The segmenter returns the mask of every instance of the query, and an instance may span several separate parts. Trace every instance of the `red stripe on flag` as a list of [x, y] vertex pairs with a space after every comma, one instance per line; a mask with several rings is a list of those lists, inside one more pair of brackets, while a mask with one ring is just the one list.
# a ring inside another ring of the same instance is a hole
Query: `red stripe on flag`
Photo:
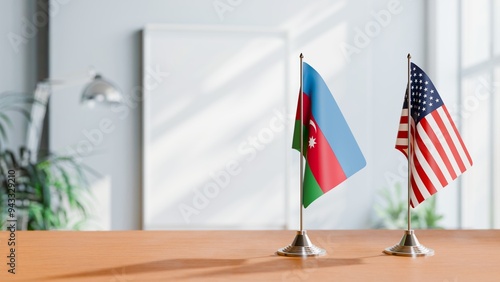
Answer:
[[432, 170], [440, 182], [440, 183], [443, 187], [447, 185], [448, 183], [444, 175], [432, 154], [430, 152], [428, 148], [422, 140], [420, 136], [417, 136], [416, 140], [418, 149], [426, 160]]
[[[302, 95], [299, 95], [295, 120], [301, 120], [301, 114], [300, 110], [301, 100], [301, 96], [305, 97], [304, 98], [304, 101], [303, 105], [304, 111], [302, 123], [305, 125], [308, 125], [308, 122], [310, 118], [311, 112], [310, 100], [309, 96], [305, 93]], [[299, 93], [300, 94], [300, 90]]]
[[[407, 157], [408, 157], [408, 152], [407, 154], [408, 148], [407, 140], [408, 138], [408, 129], [406, 128], [407, 129], [399, 129], [398, 132], [397, 136], [397, 140], [395, 148], [400, 151]], [[403, 109], [399, 124], [401, 128], [401, 125], [405, 125], [407, 127], [408, 123], [408, 111], [404, 109]], [[402, 142], [406, 143], [404, 144], [400, 143]]]
[[428, 190], [430, 194], [431, 195], [432, 195], [437, 192], [437, 191], [432, 182], [416, 157], [415, 155], [413, 159], [413, 164], [418, 175], [422, 182], [424, 186], [423, 188]]
[[[310, 125], [308, 142], [304, 144], [305, 148], [307, 145], [307, 161], [312, 173], [313, 174], [321, 189], [325, 193], [345, 180], [346, 176], [336, 156], [318, 125], [316, 128], [316, 132]], [[316, 144], [312, 147], [308, 145], [310, 138], [314, 138]], [[313, 116], [311, 120], [316, 124]]]
[[400, 124], [408, 124], [408, 115], [402, 115], [400, 119]]
[[408, 138], [408, 131], [398, 131], [397, 138], [406, 139]]
[[[419, 190], [419, 188], [416, 183], [412, 175], [411, 180], [411, 186], [412, 190], [415, 195], [415, 197], [417, 200], [417, 205], [423, 201], [425, 200]], [[414, 204], [412, 200], [411, 202], [411, 206], [414, 208], [416, 206], [415, 203]]]
[[437, 110], [431, 113], [440, 129], [448, 145], [458, 166], [459, 166], [460, 172], [464, 172], [466, 168], [462, 160], [458, 151], [455, 146], [455, 144], [452, 139], [442, 119]]
[[452, 119], [445, 105], [442, 106], [444, 112], [446, 115], [448, 120], [450, 120], [450, 123], [459, 141], [462, 148], [465, 153], [470, 165], [472, 165], [473, 162], [471, 157], [467, 149], [466, 148], [464, 143], [454, 123], [453, 121], [452, 123]]
[[449, 159], [440, 141], [438, 136], [435, 134], [434, 129], [430, 125], [426, 118], [425, 118], [420, 121], [420, 124], [425, 132], [426, 132], [432, 143], [436, 149], [440, 157], [443, 161], [447, 169], [447, 170], [450, 174], [452, 179], [455, 179], [457, 176]]
[[[398, 133], [397, 138], [408, 138], [408, 130], [406, 129], [402, 129], [404, 130], [399, 130]], [[408, 125], [408, 115], [402, 115], [400, 119], [400, 126], [403, 125]]]

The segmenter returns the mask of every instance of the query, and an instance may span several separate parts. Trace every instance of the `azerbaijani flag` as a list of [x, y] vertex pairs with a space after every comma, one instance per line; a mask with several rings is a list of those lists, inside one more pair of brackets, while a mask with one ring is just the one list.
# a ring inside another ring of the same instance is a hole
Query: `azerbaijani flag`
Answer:
[[[304, 109], [303, 118], [304, 150], [303, 154], [306, 159], [306, 165], [304, 173], [303, 194], [303, 204], [305, 208], [322, 195], [335, 187], [352, 175], [363, 168], [366, 164], [364, 157], [350, 129], [330, 91], [321, 76], [311, 66], [303, 62], [303, 85]], [[292, 147], [300, 151], [300, 124], [301, 120], [300, 105], [300, 95], [299, 95]]]

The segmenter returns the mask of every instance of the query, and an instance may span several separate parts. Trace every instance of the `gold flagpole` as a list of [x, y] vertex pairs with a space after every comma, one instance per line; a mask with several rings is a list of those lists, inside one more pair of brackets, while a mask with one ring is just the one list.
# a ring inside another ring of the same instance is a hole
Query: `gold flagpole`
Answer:
[[408, 53], [407, 57], [408, 61], [408, 78], [406, 95], [407, 99], [408, 111], [408, 154], [407, 152], [408, 160], [408, 184], [407, 219], [408, 227], [399, 244], [386, 248], [383, 252], [390, 255], [407, 256], [413, 257], [428, 256], [434, 255], [434, 250], [427, 248], [421, 244], [419, 242], [411, 227], [411, 206], [410, 208], [411, 199], [410, 195], [411, 191], [411, 181], [412, 155], [413, 155], [411, 143], [411, 122], [413, 118], [412, 116], [411, 101], [411, 55]]
[[325, 255], [326, 251], [314, 245], [310, 240], [307, 234], [307, 231], [303, 229], [303, 199], [304, 195], [303, 191], [304, 171], [304, 131], [303, 125], [304, 121], [303, 76], [303, 54], [301, 53], [299, 57], [300, 59], [300, 95], [299, 93], [300, 101], [300, 175], [300, 228], [297, 232], [293, 242], [286, 247], [282, 248], [277, 251], [277, 254], [281, 256], [301, 257], [318, 256]]

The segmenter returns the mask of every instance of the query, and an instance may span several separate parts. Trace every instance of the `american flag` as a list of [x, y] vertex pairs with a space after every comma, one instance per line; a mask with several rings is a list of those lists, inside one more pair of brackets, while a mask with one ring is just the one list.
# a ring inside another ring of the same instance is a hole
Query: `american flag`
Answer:
[[[416, 65], [411, 62], [410, 83], [406, 93], [395, 147], [411, 159], [410, 182], [410, 205], [415, 207], [444, 187], [472, 166], [472, 160], [445, 105], [429, 77]], [[408, 94], [411, 94], [411, 113], [410, 132], [408, 132]], [[409, 155], [408, 153], [408, 134], [411, 143]]]

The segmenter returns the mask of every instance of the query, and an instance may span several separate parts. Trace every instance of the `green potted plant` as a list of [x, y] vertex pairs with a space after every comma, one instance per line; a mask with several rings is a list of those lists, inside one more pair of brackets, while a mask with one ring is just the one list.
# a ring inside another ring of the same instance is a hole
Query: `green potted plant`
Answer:
[[[375, 224], [375, 228], [400, 229], [407, 229], [407, 209], [408, 205], [407, 198], [403, 194], [402, 184], [398, 182], [390, 189], [384, 188], [380, 194], [382, 201], [378, 203], [375, 207], [376, 214], [378, 218]], [[436, 198], [435, 196], [428, 199], [411, 211], [411, 220], [412, 228], [419, 229], [441, 229], [440, 221], [443, 219], [443, 215], [437, 213], [437, 208]]]
[[[91, 169], [76, 161], [75, 156], [66, 156], [54, 154], [48, 154], [34, 162], [30, 151], [24, 147], [20, 147], [17, 153], [8, 149], [4, 145], [8, 137], [8, 130], [12, 128], [12, 118], [7, 114], [18, 113], [24, 116], [29, 120], [30, 116], [29, 107], [36, 101], [24, 95], [8, 94], [0, 94], [0, 197], [5, 205], [1, 205], [7, 208], [9, 195], [13, 192], [9, 174], [14, 177], [15, 199], [14, 215], [18, 218], [18, 228], [30, 230], [79, 229], [88, 216], [86, 201], [90, 195], [89, 187], [86, 175]], [[8, 218], [13, 215], [8, 213], [6, 208], [2, 208], [1, 218], [2, 227]]]

